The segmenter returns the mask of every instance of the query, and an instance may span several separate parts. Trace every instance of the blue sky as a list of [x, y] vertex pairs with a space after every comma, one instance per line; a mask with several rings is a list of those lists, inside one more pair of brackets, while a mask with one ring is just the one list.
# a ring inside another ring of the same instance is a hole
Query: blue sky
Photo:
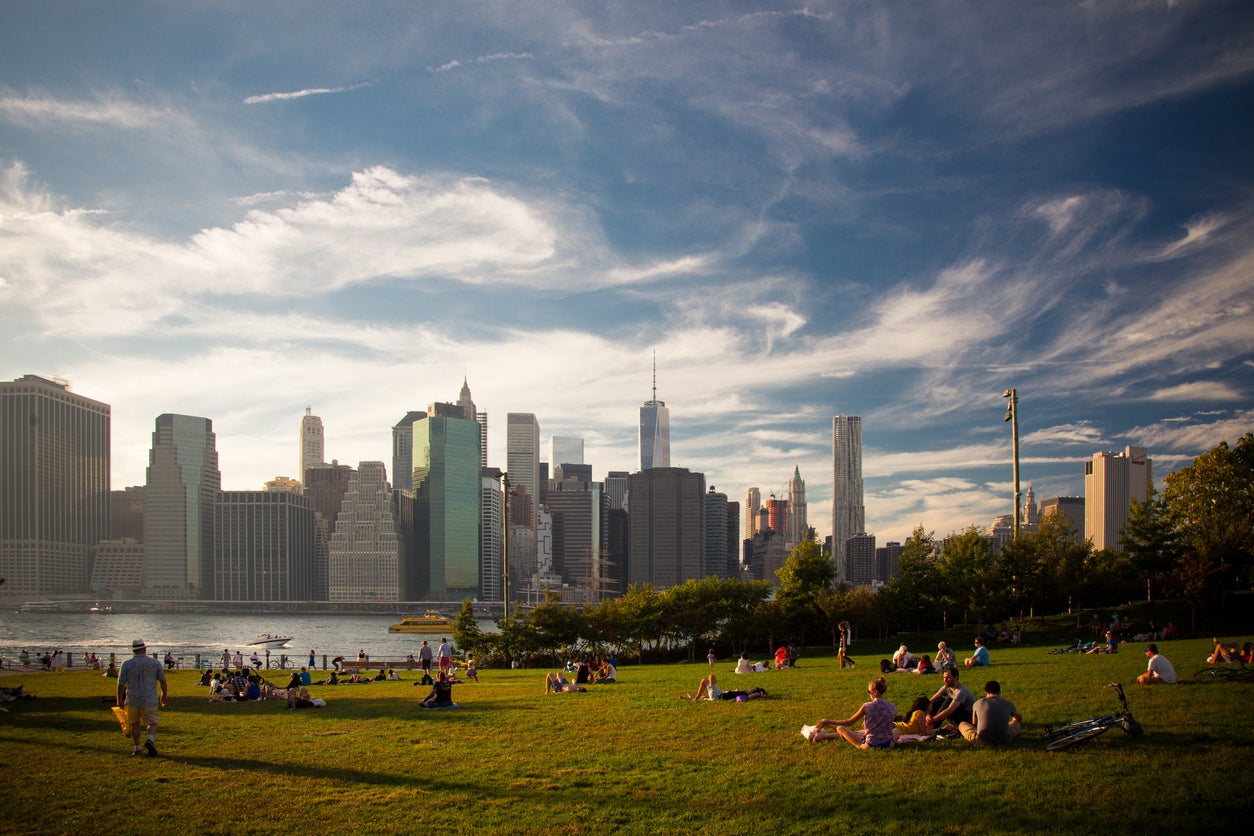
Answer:
[[1001, 391], [1019, 389], [1023, 481], [1041, 497], [1083, 493], [1083, 461], [1099, 450], [1147, 446], [1160, 478], [1205, 450], [1254, 429], [1254, 16], [1248, 2], [924, 3], [550, 2], [0, 3], [0, 376], [61, 375], [80, 393], [113, 405], [113, 486], [142, 484], [154, 418], [169, 411], [213, 418], [225, 488], [246, 489], [296, 471], [298, 423], [308, 404], [325, 422], [328, 458], [390, 461], [390, 426], [409, 410], [456, 398], [464, 376], [490, 421], [490, 461], [503, 466], [506, 412], [535, 412], [543, 435], [582, 436], [595, 474], [638, 467], [636, 425], [656, 354], [658, 395], [671, 409], [673, 459], [739, 501], [749, 486], [780, 492], [797, 466], [807, 484], [810, 524], [830, 533], [832, 415], [862, 415], [867, 528], [882, 541], [904, 538], [918, 522], [942, 535], [1010, 510], [1010, 438]]

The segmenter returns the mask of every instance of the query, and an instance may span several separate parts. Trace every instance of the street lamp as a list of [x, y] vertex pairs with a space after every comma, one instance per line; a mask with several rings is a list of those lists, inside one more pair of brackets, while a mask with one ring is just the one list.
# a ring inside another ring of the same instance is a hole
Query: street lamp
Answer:
[[1017, 542], [1020, 526], [1020, 507], [1021, 501], [1019, 463], [1019, 434], [1017, 408], [1018, 399], [1016, 389], [1010, 388], [1003, 393], [1002, 397], [1009, 399], [1004, 422], [1011, 422], [1012, 428], [1013, 472], [1014, 486], [1014, 501], [1013, 540]]
[[510, 486], [508, 472], [502, 473], [503, 485], [502, 516], [502, 570], [503, 591], [502, 595], [503, 611], [503, 623], [508, 621], [508, 546], [509, 524], [508, 507]]

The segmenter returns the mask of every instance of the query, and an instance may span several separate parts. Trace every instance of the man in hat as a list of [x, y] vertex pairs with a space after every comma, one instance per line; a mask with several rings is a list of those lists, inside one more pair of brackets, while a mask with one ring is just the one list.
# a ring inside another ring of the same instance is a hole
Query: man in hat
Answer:
[[1145, 685], [1158, 684], [1176, 684], [1177, 680], [1176, 674], [1172, 665], [1165, 657], [1159, 654], [1156, 644], [1152, 643], [1145, 646], [1145, 654], [1149, 657], [1147, 671], [1138, 677], [1138, 683]]
[[147, 726], [147, 738], [144, 745], [149, 755], [154, 757], [158, 754], [155, 744], [155, 734], [159, 720], [159, 708], [165, 706], [167, 695], [167, 684], [164, 668], [158, 660], [147, 655], [145, 642], [141, 639], [135, 639], [132, 644], [133, 656], [123, 663], [118, 675], [117, 704], [125, 707], [134, 746], [132, 754], [137, 756], [140, 752], [141, 722]]

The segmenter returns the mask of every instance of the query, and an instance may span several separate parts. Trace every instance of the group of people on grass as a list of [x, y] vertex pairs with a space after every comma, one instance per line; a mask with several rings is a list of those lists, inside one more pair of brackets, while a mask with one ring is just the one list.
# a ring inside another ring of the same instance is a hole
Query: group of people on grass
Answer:
[[547, 674], [545, 680], [546, 684], [545, 693], [577, 693], [587, 691], [586, 685], [602, 683], [609, 684], [617, 683], [617, 674], [616, 659], [610, 655], [604, 658], [594, 657], [590, 659], [573, 659], [568, 661], [563, 670]]
[[[916, 674], [926, 674], [943, 673], [946, 669], [958, 667], [957, 656], [945, 641], [938, 642], [935, 660], [929, 654], [917, 655], [911, 652], [906, 644], [902, 643], [891, 659], [881, 660], [881, 673], [905, 672]], [[987, 667], [990, 662], [987, 647], [982, 637], [977, 636], [974, 640], [975, 649], [972, 655], [963, 661], [964, 667]]]

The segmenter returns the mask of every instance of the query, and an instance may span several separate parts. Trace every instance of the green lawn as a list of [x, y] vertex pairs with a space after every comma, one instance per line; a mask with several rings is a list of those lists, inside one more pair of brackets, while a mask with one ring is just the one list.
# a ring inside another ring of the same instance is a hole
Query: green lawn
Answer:
[[[812, 745], [800, 738], [799, 726], [822, 717], [853, 713], [886, 650], [859, 647], [857, 671], [840, 672], [828, 652], [814, 648], [795, 670], [734, 677], [729, 660], [715, 666], [725, 688], [747, 681], [767, 688], [770, 697], [746, 703], [693, 703], [677, 699], [710, 670], [705, 663], [638, 667], [622, 659], [619, 685], [593, 686], [589, 693], [545, 696], [542, 670], [482, 671], [482, 683], [456, 686], [460, 711], [424, 712], [414, 704], [427, 690], [405, 682], [313, 688], [328, 708], [290, 713], [281, 703], [210, 704], [192, 672], [174, 673], [158, 739], [161, 757], [133, 757], [108, 708], [115, 682], [89, 672], [42, 673], [0, 677], [0, 686], [24, 684], [38, 699], [9, 704], [0, 717], [0, 753], [5, 761], [2, 832], [95, 833], [184, 830], [200, 833], [397, 832], [430, 829], [449, 832], [813, 833], [818, 832], [1037, 833], [1233, 832], [1243, 828], [1251, 809], [1254, 685], [1214, 683], [1145, 688], [1132, 681], [1146, 666], [1138, 644], [1112, 656], [1048, 655], [1048, 647], [994, 648], [992, 668], [963, 674], [976, 696], [986, 677], [996, 677], [1027, 719], [1021, 740], [1002, 750], [974, 750], [962, 740], [906, 745], [887, 752], [860, 752], [838, 741]], [[1042, 752], [1042, 726], [1113, 710], [1118, 704], [1105, 682], [1125, 682], [1131, 707], [1148, 734], [1135, 740], [1114, 729], [1085, 748], [1057, 753]], [[1203, 666], [1209, 642], [1190, 639], [1161, 645], [1184, 679]], [[888, 698], [904, 708], [913, 696], [939, 688], [939, 676], [890, 675]]]

